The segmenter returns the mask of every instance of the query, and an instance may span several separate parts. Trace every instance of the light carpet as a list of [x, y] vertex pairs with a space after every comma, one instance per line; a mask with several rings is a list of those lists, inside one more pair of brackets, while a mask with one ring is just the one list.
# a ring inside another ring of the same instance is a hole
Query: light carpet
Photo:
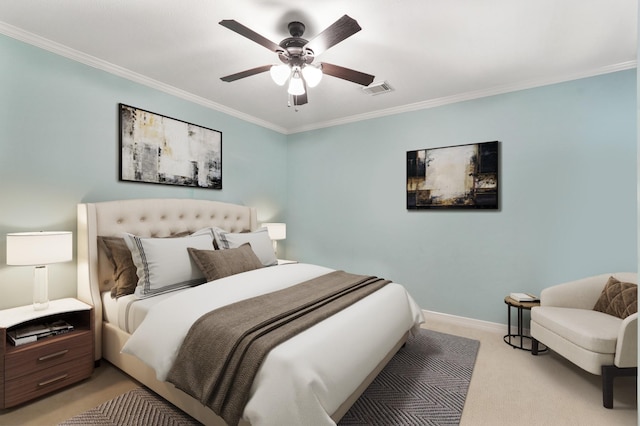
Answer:
[[[479, 341], [424, 329], [420, 330], [392, 359], [340, 421], [338, 425], [366, 425], [370, 426], [405, 425], [459, 425], [479, 346]], [[75, 425], [110, 426], [138, 425], [147, 424], [173, 426], [200, 425], [196, 421], [146, 388], [142, 387], [130, 391], [60, 424], [62, 426]]]

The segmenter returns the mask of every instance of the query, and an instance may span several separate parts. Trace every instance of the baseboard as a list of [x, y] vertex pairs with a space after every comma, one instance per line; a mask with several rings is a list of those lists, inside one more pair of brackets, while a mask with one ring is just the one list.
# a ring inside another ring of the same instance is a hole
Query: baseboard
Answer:
[[[427, 310], [422, 310], [426, 323], [431, 319], [444, 322], [455, 325], [479, 329], [503, 335], [507, 329], [506, 325], [492, 322], [459, 316]], [[516, 333], [518, 328], [514, 325], [512, 325], [512, 333]], [[529, 335], [529, 329], [524, 327], [523, 331], [525, 335]]]

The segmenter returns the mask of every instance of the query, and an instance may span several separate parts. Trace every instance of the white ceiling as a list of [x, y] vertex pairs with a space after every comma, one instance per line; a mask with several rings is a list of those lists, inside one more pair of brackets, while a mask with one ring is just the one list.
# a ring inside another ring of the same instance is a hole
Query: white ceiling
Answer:
[[[284, 133], [290, 133], [552, 83], [636, 67], [637, 0], [216, 0], [1, 0], [0, 5], [0, 32], [74, 59]], [[296, 19], [306, 24], [305, 38], [310, 39], [345, 14], [357, 20], [363, 30], [318, 56], [320, 60], [375, 75], [375, 82], [386, 81], [396, 90], [378, 96], [364, 95], [358, 85], [328, 76], [309, 92], [309, 103], [298, 108], [288, 107], [286, 88], [276, 86], [267, 72], [226, 84], [219, 77], [262, 65], [279, 63], [273, 52], [217, 24], [221, 19], [234, 19], [276, 43], [289, 36], [286, 23]]]

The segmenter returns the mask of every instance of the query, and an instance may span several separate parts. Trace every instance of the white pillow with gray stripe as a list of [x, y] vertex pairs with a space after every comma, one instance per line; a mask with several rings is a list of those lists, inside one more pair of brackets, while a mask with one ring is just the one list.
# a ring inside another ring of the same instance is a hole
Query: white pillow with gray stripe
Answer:
[[271, 239], [269, 237], [267, 228], [262, 227], [258, 231], [243, 233], [233, 233], [227, 232], [219, 228], [213, 228], [215, 239], [219, 249], [226, 249], [237, 248], [249, 242], [253, 251], [264, 266], [268, 266], [277, 265], [277, 260]]
[[137, 269], [138, 283], [134, 293], [136, 297], [140, 299], [171, 291], [201, 284], [207, 280], [189, 254], [187, 248], [191, 247], [202, 250], [213, 250], [213, 234], [208, 228], [206, 232], [199, 231], [189, 236], [180, 238], [146, 238], [127, 233], [123, 234], [124, 239], [132, 255], [133, 262]]

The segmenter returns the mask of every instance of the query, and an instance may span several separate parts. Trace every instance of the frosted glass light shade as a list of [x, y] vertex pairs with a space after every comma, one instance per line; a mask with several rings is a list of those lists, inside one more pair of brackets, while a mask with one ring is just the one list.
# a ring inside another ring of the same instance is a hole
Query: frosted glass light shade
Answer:
[[323, 74], [320, 68], [312, 65], [306, 65], [302, 70], [302, 74], [308, 86], [312, 88], [317, 86], [320, 82], [322, 78]]
[[289, 66], [285, 64], [279, 65], [273, 65], [270, 69], [270, 74], [274, 82], [279, 86], [283, 86], [289, 78], [290, 74], [291, 74], [291, 70]]
[[305, 93], [304, 84], [299, 71], [297, 70], [293, 72], [293, 73], [291, 78], [289, 82], [288, 93], [292, 95], [301, 95]]

